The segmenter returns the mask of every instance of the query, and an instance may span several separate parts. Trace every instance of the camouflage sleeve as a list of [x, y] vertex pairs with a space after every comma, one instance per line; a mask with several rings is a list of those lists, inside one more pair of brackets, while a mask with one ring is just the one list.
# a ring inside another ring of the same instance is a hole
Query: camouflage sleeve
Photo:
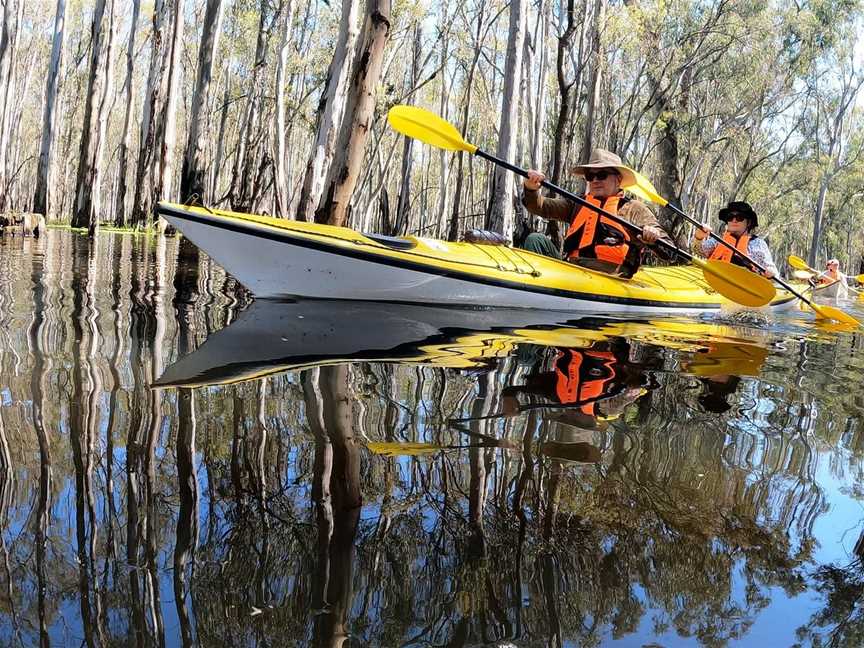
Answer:
[[562, 198], [554, 198], [542, 196], [540, 190], [534, 190], [524, 189], [523, 193], [522, 202], [528, 211], [547, 219], [561, 221], [569, 223], [572, 217], [574, 210], [574, 206], [569, 200]]

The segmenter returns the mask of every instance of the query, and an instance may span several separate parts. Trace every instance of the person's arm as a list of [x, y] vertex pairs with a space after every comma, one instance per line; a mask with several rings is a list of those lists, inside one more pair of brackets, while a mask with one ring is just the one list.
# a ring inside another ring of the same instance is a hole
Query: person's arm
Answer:
[[[619, 215], [643, 230], [642, 237], [645, 243], [651, 244], [659, 240], [663, 240], [673, 247], [677, 247], [667, 232], [660, 226], [659, 222], [651, 210], [638, 200], [630, 200], [621, 208]], [[653, 247], [652, 251], [660, 257], [667, 260], [675, 258], [675, 254], [659, 247]]]
[[522, 202], [528, 211], [547, 219], [560, 221], [569, 223], [573, 214], [574, 208], [571, 202], [563, 198], [555, 198], [542, 196], [539, 190], [532, 190], [525, 188], [523, 193]]
[[706, 258], [712, 253], [718, 244], [716, 240], [711, 238], [712, 228], [704, 223], [702, 226], [696, 228], [693, 239], [691, 243], [691, 250], [693, 254]]
[[750, 241], [748, 245], [748, 250], [749, 256], [766, 270], [765, 276], [769, 278], [779, 275], [779, 271], [774, 262], [769, 248], [766, 242], [761, 238], [755, 238]]
[[569, 200], [562, 198], [543, 197], [540, 192], [540, 185], [546, 179], [544, 174], [533, 169], [527, 171], [527, 177], [523, 183], [523, 190], [522, 203], [529, 212], [550, 220], [556, 220], [569, 223], [573, 216], [574, 206]]

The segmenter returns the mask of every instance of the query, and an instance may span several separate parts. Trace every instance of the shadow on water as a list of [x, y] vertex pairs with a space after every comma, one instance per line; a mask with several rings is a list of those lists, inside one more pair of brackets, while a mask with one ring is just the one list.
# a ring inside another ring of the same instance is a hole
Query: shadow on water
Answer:
[[185, 240], [111, 235], [88, 239], [52, 229], [44, 239], [0, 243], [0, 644], [109, 646], [280, 645], [334, 646], [861, 645], [864, 568], [862, 342], [857, 333], [815, 327], [802, 315], [765, 326], [736, 320], [665, 318], [635, 321], [513, 310], [459, 310], [400, 304], [256, 301]]

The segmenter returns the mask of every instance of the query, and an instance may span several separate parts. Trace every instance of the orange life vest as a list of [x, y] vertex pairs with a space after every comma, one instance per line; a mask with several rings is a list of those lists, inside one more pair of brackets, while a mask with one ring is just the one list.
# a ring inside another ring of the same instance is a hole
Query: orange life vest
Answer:
[[[749, 264], [727, 247], [718, 243], [708, 257], [711, 260], [716, 260], [734, 264], [750, 268]], [[742, 234], [737, 240], [731, 233], [725, 232], [722, 237], [725, 242], [731, 245], [740, 252], [747, 255], [749, 242], [753, 236], [746, 234]]]
[[590, 401], [579, 408], [586, 414], [595, 417], [596, 402], [609, 389], [611, 381], [616, 377], [615, 367], [616, 359], [612, 352], [563, 350], [559, 353], [554, 363], [556, 376], [556, 394], [561, 404], [567, 404]]
[[[576, 211], [566, 234], [563, 248], [565, 259], [572, 260], [583, 258], [596, 259], [610, 265], [610, 271], [618, 271], [632, 253], [639, 254], [639, 249], [631, 244], [632, 236], [627, 228], [587, 207], [583, 206]], [[626, 201], [621, 194], [608, 197], [602, 200], [587, 194], [583, 197], [587, 202], [617, 216], [619, 206], [623, 206]]]
[[821, 285], [832, 284], [840, 280], [839, 271], [834, 271], [832, 275], [832, 270], [826, 270], [819, 279], [818, 284]]

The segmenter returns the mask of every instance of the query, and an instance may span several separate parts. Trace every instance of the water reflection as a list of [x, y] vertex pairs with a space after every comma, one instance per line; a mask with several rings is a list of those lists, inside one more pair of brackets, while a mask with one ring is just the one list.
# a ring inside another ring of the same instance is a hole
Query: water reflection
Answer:
[[856, 645], [863, 626], [860, 613], [864, 434], [860, 335], [815, 330], [796, 320], [777, 322], [773, 329], [703, 320], [620, 321], [598, 318], [567, 321], [561, 314], [394, 305], [253, 302], [229, 277], [185, 241], [108, 235], [89, 240], [56, 229], [38, 241], [0, 241], [0, 607], [0, 645], [512, 645], [701, 644], [789, 645], [795, 642]]

